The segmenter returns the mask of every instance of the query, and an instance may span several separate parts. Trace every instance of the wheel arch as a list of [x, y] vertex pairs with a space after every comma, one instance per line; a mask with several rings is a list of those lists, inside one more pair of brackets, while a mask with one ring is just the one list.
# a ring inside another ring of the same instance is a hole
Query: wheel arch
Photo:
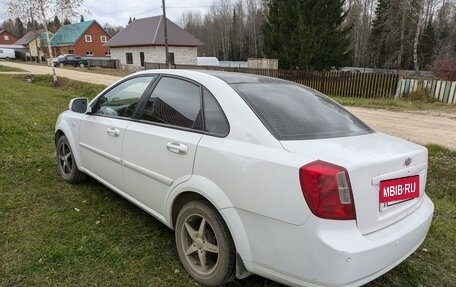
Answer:
[[208, 179], [201, 176], [194, 175], [188, 180], [180, 184], [173, 189], [167, 200], [166, 213], [166, 220], [170, 228], [174, 229], [178, 214], [181, 208], [188, 202], [194, 200], [203, 200], [211, 204], [219, 213], [227, 226], [235, 245], [236, 251], [243, 260], [251, 260], [251, 250], [248, 238], [242, 220], [231, 202], [227, 196], [220, 187]]
[[66, 121], [60, 121], [58, 126], [55, 131], [55, 146], [57, 146], [57, 142], [60, 137], [64, 135], [67, 139], [69, 143], [72, 150], [73, 156], [79, 169], [83, 168], [81, 156], [78, 148], [74, 138], [72, 135], [72, 133], [71, 129], [69, 125]]

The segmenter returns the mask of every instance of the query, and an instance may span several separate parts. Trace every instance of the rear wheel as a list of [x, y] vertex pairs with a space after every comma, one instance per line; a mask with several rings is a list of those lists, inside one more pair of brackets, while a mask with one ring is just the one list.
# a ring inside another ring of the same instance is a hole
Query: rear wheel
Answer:
[[208, 286], [216, 286], [224, 284], [232, 279], [235, 269], [235, 247], [230, 233], [225, 223], [218, 212], [208, 203], [204, 201], [193, 201], [186, 204], [179, 213], [176, 224], [175, 233], [177, 249], [181, 262], [189, 274], [199, 283]]
[[85, 66], [85, 64], [81, 62], [79, 65], [80, 68], [84, 68]]
[[61, 136], [58, 140], [56, 147], [57, 161], [59, 174], [63, 180], [72, 183], [77, 183], [82, 181], [86, 179], [86, 174], [80, 171], [79, 170], [75, 161], [71, 147], [66, 137], [67, 136]]
[[59, 67], [62, 68], [64, 67], [64, 64], [63, 63], [59, 63]]

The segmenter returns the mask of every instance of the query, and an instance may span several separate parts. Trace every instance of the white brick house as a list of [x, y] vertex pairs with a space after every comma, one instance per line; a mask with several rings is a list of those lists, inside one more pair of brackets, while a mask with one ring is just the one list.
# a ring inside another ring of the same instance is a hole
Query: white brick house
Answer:
[[[120, 60], [121, 66], [128, 68], [139, 68], [143, 67], [145, 62], [160, 63], [165, 63], [165, 58], [164, 23], [162, 15], [136, 20], [131, 23], [122, 31], [109, 40], [105, 45], [110, 47], [111, 54], [111, 58]], [[168, 19], [167, 20], [168, 42], [168, 51], [171, 64], [182, 64], [197, 65], [197, 46], [203, 45], [203, 43]]]

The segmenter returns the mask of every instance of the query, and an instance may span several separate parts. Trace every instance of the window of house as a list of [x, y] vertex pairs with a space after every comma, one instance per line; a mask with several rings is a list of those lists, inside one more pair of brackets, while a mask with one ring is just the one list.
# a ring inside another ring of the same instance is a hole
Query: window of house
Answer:
[[132, 53], [126, 53], [126, 63], [129, 64], [133, 64], [133, 57]]
[[69, 51], [68, 49], [68, 54], [73, 54], [76, 52], [72, 49], [70, 49]]
[[168, 58], [170, 66], [171, 65], [175, 65], [175, 62], [174, 53], [168, 53]]
[[87, 51], [86, 54], [86, 56], [93, 56], [93, 52], [91, 51]]
[[140, 117], [141, 120], [187, 128], [198, 130], [202, 130], [201, 94], [199, 86], [190, 82], [178, 79], [167, 77], [163, 77], [157, 85], [148, 100]]
[[105, 52], [105, 56], [111, 56], [111, 52], [110, 51], [106, 51], [108, 52]]
[[90, 35], [85, 35], [85, 41], [88, 42], [92, 42], [92, 36]]
[[100, 36], [100, 39], [102, 43], [108, 42], [107, 41], [107, 37], [105, 36]]
[[4, 40], [9, 40], [9, 35], [4, 35]]

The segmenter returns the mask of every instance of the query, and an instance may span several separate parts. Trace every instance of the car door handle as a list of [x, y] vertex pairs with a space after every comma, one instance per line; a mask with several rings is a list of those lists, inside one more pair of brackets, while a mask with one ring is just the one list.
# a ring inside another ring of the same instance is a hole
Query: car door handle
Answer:
[[166, 148], [170, 151], [177, 154], [187, 154], [188, 150], [188, 148], [186, 145], [178, 143], [170, 142], [169, 141], [166, 145]]
[[116, 128], [109, 128], [108, 127], [107, 132], [110, 136], [117, 137], [120, 135], [120, 130]]

